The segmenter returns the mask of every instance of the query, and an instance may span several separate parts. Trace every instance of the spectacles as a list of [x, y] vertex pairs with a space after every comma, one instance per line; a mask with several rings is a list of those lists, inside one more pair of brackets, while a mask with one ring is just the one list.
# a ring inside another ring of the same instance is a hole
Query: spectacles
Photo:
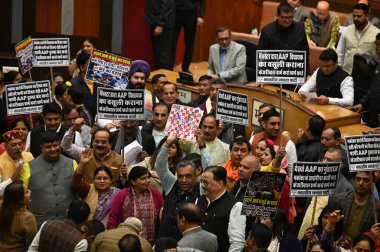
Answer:
[[207, 187], [208, 186], [210, 182], [209, 182], [205, 180], [202, 179], [199, 181], [203, 184], [205, 184], [203, 185]]
[[358, 182], [363, 181], [363, 183], [368, 184], [366, 183], [370, 183], [370, 179], [368, 178], [355, 177], [355, 182], [360, 183]]

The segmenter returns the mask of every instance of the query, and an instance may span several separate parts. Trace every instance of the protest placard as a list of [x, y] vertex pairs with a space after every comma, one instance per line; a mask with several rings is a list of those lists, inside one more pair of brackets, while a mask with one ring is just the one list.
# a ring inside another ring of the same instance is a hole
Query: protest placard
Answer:
[[128, 74], [130, 69], [131, 61], [130, 59], [94, 49], [91, 54], [91, 56], [88, 67], [86, 73], [85, 78], [92, 81], [97, 82], [105, 86], [120, 89], [126, 89], [128, 82]]
[[69, 38], [33, 38], [33, 49], [36, 60], [36, 65], [34, 66], [41, 67], [49, 67], [66, 66], [70, 66], [70, 45]]
[[[255, 126], [260, 127], [261, 126], [259, 120], [259, 114], [260, 106], [264, 104], [267, 104], [267, 102], [257, 99], [252, 99], [252, 117], [251, 124]], [[275, 108], [276, 111], [280, 113], [281, 110], [281, 119], [282, 129], [284, 128], [284, 124], [285, 120], [284, 115], [284, 109], [280, 110], [280, 107], [271, 105]]]
[[299, 197], [323, 196], [332, 195], [335, 193], [335, 190], [339, 172], [339, 163], [333, 163], [311, 162], [296, 162], [293, 167], [291, 189], [291, 195]]
[[306, 52], [304, 51], [273, 50], [256, 50], [256, 57], [257, 61], [256, 64], [256, 81], [260, 83], [277, 84], [303, 84], [305, 80], [306, 74]]
[[190, 141], [194, 139], [195, 131], [198, 127], [200, 122], [204, 112], [200, 109], [177, 104], [173, 104], [169, 115], [165, 129], [165, 134], [169, 136], [170, 135], [175, 135], [179, 138], [185, 139]]
[[33, 113], [42, 112], [42, 107], [46, 104], [51, 102], [51, 97], [50, 80], [43, 80], [45, 81], [27, 82], [29, 83], [12, 84], [6, 85], [5, 91], [7, 99], [6, 101], [7, 109], [7, 115], [29, 114]]
[[248, 99], [247, 95], [219, 89], [217, 96], [217, 100], [216, 119], [221, 121], [233, 123], [243, 125], [247, 125], [249, 121], [248, 120]]
[[348, 158], [349, 168], [351, 172], [364, 171], [378, 170], [380, 167], [380, 135], [360, 135], [354, 136], [345, 137]]
[[129, 89], [123, 90], [108, 88], [102, 88], [98, 87], [97, 100], [98, 98], [97, 112], [98, 118], [104, 119], [117, 120], [144, 120], [144, 89]]
[[279, 173], [263, 172], [253, 172], [248, 183], [245, 195], [241, 214], [244, 215], [251, 216], [268, 217], [275, 218], [278, 206], [281, 196], [282, 189], [284, 185], [286, 177], [286, 174]]
[[16, 57], [18, 60], [21, 72], [23, 74], [29, 71], [32, 67], [36, 65], [36, 59], [33, 52], [33, 42], [31, 37], [29, 35], [29, 37], [19, 43], [15, 46]]

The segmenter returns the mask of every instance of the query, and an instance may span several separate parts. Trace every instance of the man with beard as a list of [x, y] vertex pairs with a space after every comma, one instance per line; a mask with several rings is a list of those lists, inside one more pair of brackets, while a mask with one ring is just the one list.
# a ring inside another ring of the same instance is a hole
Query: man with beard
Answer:
[[347, 27], [345, 31], [342, 35], [340, 39], [337, 47], [338, 59], [338, 63], [349, 75], [352, 72], [354, 55], [358, 53], [361, 54], [366, 54], [375, 57], [376, 55], [376, 50], [374, 42], [377, 34], [380, 32], [380, 30], [373, 25], [368, 21], [369, 7], [363, 3], [359, 3], [354, 6], [353, 13], [354, 24]]
[[[331, 201], [338, 205], [336, 209], [341, 209], [341, 214], [345, 216], [342, 221], [342, 232], [346, 234], [354, 240], [357, 236], [371, 229], [374, 222], [374, 216], [371, 198], [371, 193], [370, 176], [372, 176], [372, 172], [368, 172], [360, 171], [355, 174], [353, 185], [354, 187], [354, 191], [346, 192], [337, 194], [329, 198], [329, 205]], [[376, 203], [377, 215], [379, 215], [380, 204], [376, 198]]]
[[21, 171], [23, 163], [26, 163], [33, 160], [33, 155], [29, 152], [22, 152], [22, 143], [21, 136], [20, 132], [16, 130], [12, 130], [7, 132], [3, 134], [3, 138], [5, 142], [5, 151], [0, 157], [0, 175], [2, 183], [0, 183], [0, 195], [7, 185], [12, 183], [12, 182], [17, 180]]
[[75, 198], [75, 194], [72, 188], [72, 178], [77, 165], [76, 161], [60, 154], [61, 152], [60, 140], [57, 133], [48, 131], [42, 135], [41, 142], [41, 148], [42, 154], [23, 166], [23, 169], [20, 176], [26, 187], [33, 191], [31, 198], [31, 202], [28, 207], [31, 212], [35, 215], [38, 228], [41, 226], [44, 221], [54, 219], [61, 220], [65, 218], [66, 214], [66, 210], [70, 203]]
[[[98, 129], [93, 136], [92, 147], [90, 151], [91, 158], [89, 162], [84, 165], [84, 169], [83, 178], [87, 183], [92, 183], [94, 171], [100, 166], [105, 166], [111, 170], [113, 179], [113, 183], [116, 187], [119, 183], [120, 173], [126, 177], [126, 166], [123, 162], [123, 158], [116, 152], [111, 150], [110, 131], [103, 129]], [[85, 123], [83, 118], [76, 119], [74, 124], [65, 134], [62, 141], [62, 147], [65, 152], [71, 157], [79, 163], [81, 155], [85, 148], [76, 145], [72, 143], [72, 140], [76, 131], [79, 131], [84, 123]]]
[[144, 91], [145, 109], [145, 119], [149, 121], [152, 117], [153, 96], [151, 92], [145, 88], [145, 83], [148, 78], [149, 78], [150, 74], [150, 68], [149, 64], [145, 61], [141, 60], [136, 60], [131, 63], [128, 79], [128, 84], [127, 89], [143, 89]]
[[285, 169], [289, 177], [292, 175], [293, 163], [297, 161], [297, 155], [295, 146], [291, 139], [284, 135], [280, 133], [281, 121], [279, 112], [273, 109], [271, 109], [263, 114], [263, 119], [264, 131], [254, 135], [251, 137], [250, 141], [252, 144], [252, 151], [255, 155], [257, 144], [264, 138], [269, 139], [273, 141], [275, 145], [280, 146], [281, 139], [282, 137], [282, 146], [285, 147], [285, 150], [288, 157], [288, 167]]

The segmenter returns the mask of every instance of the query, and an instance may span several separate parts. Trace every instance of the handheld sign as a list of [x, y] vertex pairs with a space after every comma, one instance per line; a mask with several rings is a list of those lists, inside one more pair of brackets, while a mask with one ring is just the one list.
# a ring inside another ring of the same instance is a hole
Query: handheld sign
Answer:
[[256, 65], [256, 81], [260, 83], [277, 84], [303, 84], [306, 76], [306, 51], [273, 50], [256, 50], [256, 57], [257, 60]]
[[45, 80], [43, 81], [39, 81], [26, 83], [14, 84], [6, 85], [5, 90], [6, 95], [7, 99], [6, 103], [7, 107], [7, 114], [8, 116], [12, 115], [27, 114], [42, 112], [42, 107], [46, 104], [51, 102], [51, 97], [50, 80]]
[[97, 96], [98, 103], [97, 107], [97, 111], [98, 118], [104, 119], [117, 120], [144, 120], [144, 89], [132, 89], [122, 90], [107, 88], [100, 88], [99, 86]]
[[304, 197], [333, 195], [335, 192], [337, 182], [339, 174], [339, 163], [333, 163], [311, 162], [296, 162], [293, 167], [291, 189], [291, 196]]
[[179, 138], [185, 139], [190, 141], [194, 139], [195, 131], [198, 127], [200, 122], [204, 112], [200, 109], [176, 104], [173, 104], [169, 115], [165, 129], [165, 134], [169, 136], [170, 135], [175, 135]]
[[36, 58], [36, 67], [47, 67], [70, 66], [70, 47], [69, 38], [33, 38], [33, 48], [34, 54]]
[[217, 102], [216, 119], [221, 121], [233, 123], [243, 125], [248, 125], [248, 99], [247, 95], [228, 91], [220, 89], [219, 88], [217, 96]]
[[120, 89], [126, 89], [128, 82], [128, 74], [130, 69], [131, 61], [130, 59], [94, 49], [91, 54], [89, 63], [85, 78], [86, 79], [103, 84], [105, 86]]
[[350, 172], [365, 171], [378, 170], [380, 167], [380, 135], [360, 135], [354, 136], [345, 137], [345, 143], [346, 141], [348, 160]]
[[15, 46], [16, 57], [18, 60], [21, 72], [23, 74], [27, 72], [36, 65], [36, 59], [33, 52], [33, 42], [31, 37], [29, 35], [29, 37], [19, 43]]
[[251, 216], [268, 217], [275, 218], [278, 206], [281, 196], [282, 189], [284, 185], [286, 177], [286, 174], [279, 173], [263, 172], [253, 172], [246, 190], [245, 196], [243, 201], [243, 205], [241, 214], [244, 215]]

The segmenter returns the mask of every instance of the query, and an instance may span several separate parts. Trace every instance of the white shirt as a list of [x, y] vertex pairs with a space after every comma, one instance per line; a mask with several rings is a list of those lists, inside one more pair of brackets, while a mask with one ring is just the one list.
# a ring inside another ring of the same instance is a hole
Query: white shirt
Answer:
[[[346, 48], [345, 34], [346, 30], [346, 28], [342, 34], [341, 34], [337, 47], [336, 51], [338, 55], [338, 64], [339, 66], [343, 66], [345, 54]], [[370, 24], [370, 22], [368, 22], [366, 27], [361, 31], [358, 31], [355, 27], [355, 34], [359, 40], [362, 35], [362, 34], [367, 28]], [[353, 23], [352, 25], [354, 25]]]
[[[38, 232], [34, 238], [27, 252], [38, 252], [39, 247], [39, 243], [41, 232], [42, 229], [46, 222], [46, 220], [42, 225]], [[73, 252], [86, 252], [87, 250], [88, 244], [86, 239], [83, 239], [77, 244]]]
[[152, 135], [154, 138], [156, 146], [158, 146], [158, 145], [165, 136], [165, 132], [164, 130], [162, 131], [157, 131], [157, 130], [153, 128], [152, 133]]
[[[340, 87], [340, 91], [342, 95], [343, 98], [334, 98], [328, 97], [329, 101], [329, 104], [333, 104], [344, 107], [353, 106], [354, 96], [353, 80], [351, 76], [347, 76], [341, 83]], [[303, 84], [298, 92], [298, 93], [303, 92], [315, 92], [316, 88], [316, 79], [317, 73], [320, 68], [318, 68], [304, 85]], [[328, 85], [328, 83], [325, 84]]]
[[[75, 144], [81, 147], [85, 147], [83, 143], [82, 139], [79, 132], [76, 132], [75, 135]], [[25, 151], [30, 152], [30, 150], [31, 132], [29, 132], [27, 136], [26, 144], [25, 149]], [[61, 127], [61, 125], [60, 125], [56, 132], [58, 133], [60, 131]], [[46, 125], [44, 126], [45, 128], [45, 132], [46, 130]]]

